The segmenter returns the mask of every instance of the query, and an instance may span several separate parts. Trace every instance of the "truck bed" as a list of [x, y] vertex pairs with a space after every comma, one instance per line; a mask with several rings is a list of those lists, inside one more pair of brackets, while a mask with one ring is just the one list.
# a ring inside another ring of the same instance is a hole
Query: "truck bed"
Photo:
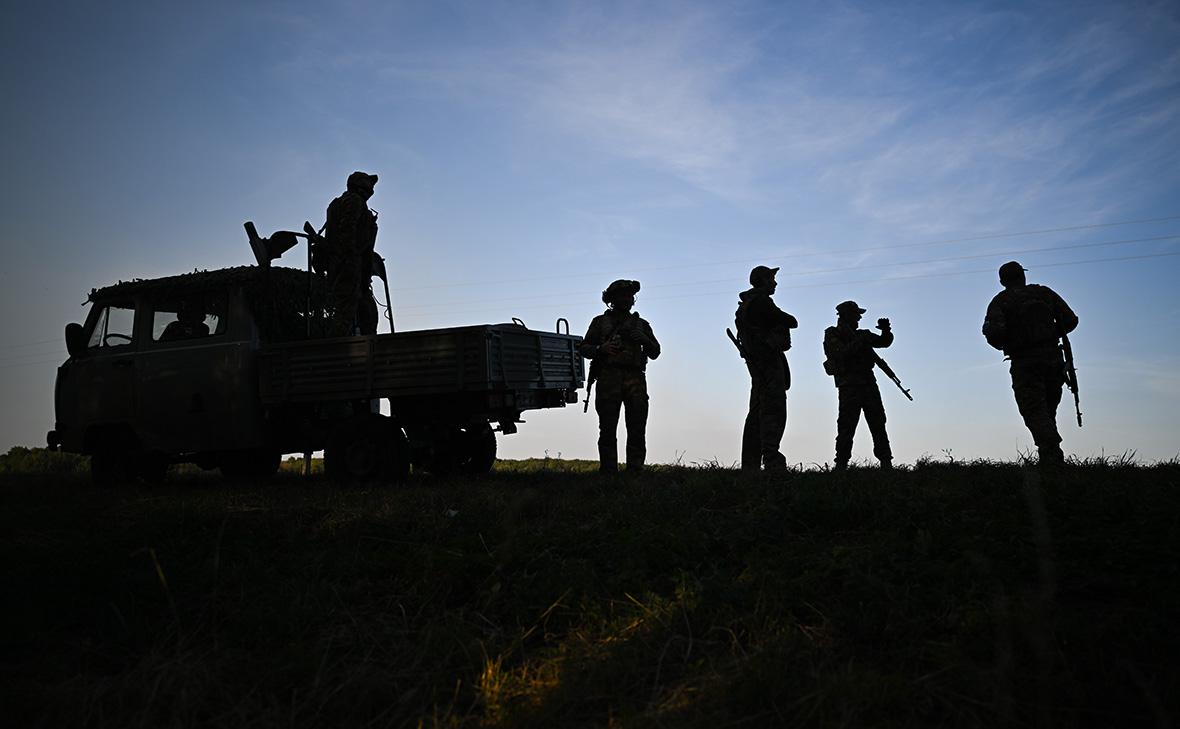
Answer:
[[553, 397], [532, 397], [546, 393], [562, 393], [561, 402], [570, 402], [575, 390], [584, 385], [584, 360], [577, 351], [580, 336], [531, 330], [515, 324], [495, 324], [264, 345], [259, 356], [260, 395], [264, 404], [307, 403], [382, 398], [416, 401], [434, 396], [449, 397], [466, 393], [483, 395], [485, 401], [492, 394], [519, 394], [520, 409], [529, 409], [528, 403], [555, 402]]

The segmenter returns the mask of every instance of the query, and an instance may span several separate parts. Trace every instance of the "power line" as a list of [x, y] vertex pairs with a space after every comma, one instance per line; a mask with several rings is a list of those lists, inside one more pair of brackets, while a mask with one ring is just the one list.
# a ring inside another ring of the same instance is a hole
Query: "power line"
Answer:
[[[908, 248], [1047, 234], [1180, 220], [1180, 214], [1164, 217], [1021, 231], [998, 233], [920, 242], [868, 247], [797, 252], [778, 256], [773, 255], [756, 258], [676, 264], [629, 269], [636, 273], [694, 267], [728, 265], [742, 263], [763, 263], [787, 257], [795, 258], [875, 252]], [[542, 280], [565, 279], [615, 275], [612, 271], [603, 271], [506, 279], [445, 283], [398, 288], [402, 291], [527, 282]]]
[[[910, 261], [890, 261], [879, 263], [805, 271], [782, 272], [778, 275], [795, 277], [845, 272], [859, 270], [909, 265], [925, 265], [1033, 253], [1059, 251], [1180, 239], [1180, 234], [1154, 237], [1140, 238], [1003, 251], [993, 251], [985, 253]], [[443, 307], [515, 302], [551, 298], [555, 294], [544, 294], [535, 296], [513, 297], [497, 299], [486, 299], [457, 302], [424, 304], [398, 307], [400, 311], [439, 309]], [[727, 278], [650, 285], [648, 289], [733, 282], [733, 277]], [[571, 296], [592, 296], [595, 292], [580, 292], [567, 294]]]
[[[831, 282], [822, 282], [781, 286], [779, 290], [832, 287], [884, 283], [917, 279], [931, 279], [976, 274], [995, 274], [994, 268], [907, 275], [879, 278]], [[1180, 251], [1162, 253], [1090, 259], [1077, 261], [1038, 264], [1037, 268], [1051, 268], [1098, 263], [1119, 262], [1180, 256]], [[736, 296], [736, 290], [700, 292], [649, 297], [644, 297], [643, 301], [655, 301], [672, 299], [721, 296]], [[513, 311], [525, 311], [541, 309], [552, 309], [559, 305], [569, 305], [568, 301], [554, 301], [549, 303], [518, 307], [513, 307]], [[483, 311], [478, 309], [449, 312], [456, 315]]]

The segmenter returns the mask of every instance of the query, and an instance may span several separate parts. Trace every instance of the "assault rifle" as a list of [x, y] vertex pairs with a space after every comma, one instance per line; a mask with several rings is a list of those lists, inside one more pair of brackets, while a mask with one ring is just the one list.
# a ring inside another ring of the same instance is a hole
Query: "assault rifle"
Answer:
[[1079, 387], [1078, 382], [1071, 344], [1066, 333], [1063, 330], [1060, 335], [1061, 343], [1060, 347], [1064, 357], [1065, 366], [1064, 370], [1065, 378], [1065, 383], [1072, 393], [1074, 398], [1076, 415], [1078, 426], [1082, 428], [1082, 413], [1080, 409]]
[[875, 365], [880, 368], [883, 373], [894, 382], [897, 386], [910, 401], [914, 399], [908, 389], [904, 388], [899, 378], [896, 374], [890, 367], [885, 360], [875, 353], [873, 353], [874, 361]]
[[726, 328], [726, 333], [728, 337], [737, 349], [740, 356], [745, 360], [745, 352], [740, 341], [729, 328]]

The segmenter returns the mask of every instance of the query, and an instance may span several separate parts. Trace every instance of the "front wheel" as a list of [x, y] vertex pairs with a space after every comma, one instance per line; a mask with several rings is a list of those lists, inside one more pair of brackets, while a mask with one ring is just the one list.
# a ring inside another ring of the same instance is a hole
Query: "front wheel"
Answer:
[[494, 431], [488, 422], [462, 429], [459, 438], [459, 470], [465, 474], [478, 475], [490, 472], [496, 460], [497, 450], [497, 443]]

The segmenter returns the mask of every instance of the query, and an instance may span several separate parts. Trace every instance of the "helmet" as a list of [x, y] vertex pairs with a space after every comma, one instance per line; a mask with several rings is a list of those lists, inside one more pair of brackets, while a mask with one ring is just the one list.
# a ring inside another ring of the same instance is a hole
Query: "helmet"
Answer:
[[1024, 272], [1028, 270], [1023, 268], [1017, 261], [1010, 261], [999, 267], [999, 279], [1002, 285], [1012, 282], [1021, 282], [1024, 278]]
[[758, 286], [770, 280], [772, 280], [780, 267], [771, 268], [763, 265], [759, 265], [752, 269], [749, 277], [749, 281], [752, 286]]
[[859, 307], [855, 301], [848, 300], [843, 302], [842, 302], [836, 306], [836, 312], [840, 315], [851, 315], [862, 314], [866, 312], [866, 309]]
[[609, 304], [617, 295], [635, 295], [640, 289], [640, 281], [620, 279], [612, 282], [602, 293], [602, 301]]

